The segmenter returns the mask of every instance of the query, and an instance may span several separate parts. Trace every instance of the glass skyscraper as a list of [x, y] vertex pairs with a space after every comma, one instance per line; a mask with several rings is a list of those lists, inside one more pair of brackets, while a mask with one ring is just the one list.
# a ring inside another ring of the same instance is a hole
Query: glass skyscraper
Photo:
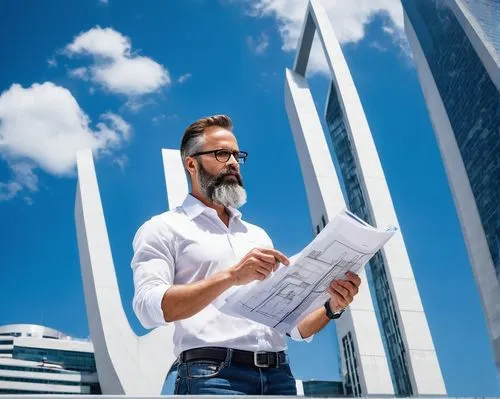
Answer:
[[414, 54], [422, 87], [445, 166], [467, 246], [476, 281], [481, 295], [495, 353], [497, 367], [500, 371], [500, 141], [500, 0], [403, 0], [407, 35]]
[[[386, 273], [383, 256], [378, 252], [372, 259], [370, 264], [374, 295], [376, 301], [377, 313], [385, 349], [386, 349], [392, 379], [396, 394], [402, 396], [412, 396], [413, 392], [409, 376], [407, 355], [401, 334], [395, 306]], [[363, 192], [355, 157], [345, 124], [343, 114], [333, 82], [328, 99], [326, 114], [326, 121], [342, 176], [346, 195], [346, 202], [350, 211], [370, 224], [376, 225], [368, 208], [366, 199]], [[357, 374], [354, 367], [350, 364], [348, 376], [349, 382], [353, 387], [352, 394], [359, 397], [361, 392], [356, 388]], [[349, 336], [347, 336], [343, 346], [346, 358], [355, 360], [354, 356], [349, 356]]]
[[484, 39], [494, 52], [494, 56], [498, 63], [500, 56], [500, 2], [497, 0], [462, 0], [463, 4], [474, 19], [474, 21], [481, 27], [481, 33], [484, 33]]
[[101, 390], [99, 385], [92, 343], [86, 340], [78, 340], [65, 335], [57, 331], [43, 326], [22, 324], [24, 325], [9, 325], [0, 327], [0, 394], [100, 394]]

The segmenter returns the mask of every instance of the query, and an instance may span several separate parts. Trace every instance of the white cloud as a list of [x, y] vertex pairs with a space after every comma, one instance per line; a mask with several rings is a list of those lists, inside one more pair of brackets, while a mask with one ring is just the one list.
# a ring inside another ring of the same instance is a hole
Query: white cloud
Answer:
[[79, 67], [79, 68], [69, 70], [68, 73], [71, 77], [78, 78], [84, 80], [88, 80], [89, 78], [89, 73], [87, 68], [83, 67]]
[[98, 26], [80, 34], [65, 48], [67, 55], [89, 55], [93, 57], [93, 63], [88, 69], [92, 80], [100, 84], [111, 92], [135, 96], [156, 92], [162, 87], [171, 83], [168, 71], [160, 64], [148, 57], [136, 55], [132, 51], [130, 39], [111, 28], [102, 28]]
[[13, 198], [18, 194], [18, 192], [22, 190], [22, 186], [18, 183], [14, 181], [13, 181], [6, 183], [4, 182], [0, 182], [0, 202], [12, 199]]
[[29, 163], [20, 161], [22, 162], [12, 164], [11, 168], [14, 175], [14, 179], [8, 183], [0, 182], [0, 202], [14, 198], [20, 192], [25, 188], [32, 192], [37, 190], [38, 184], [38, 177], [33, 172], [34, 166]]
[[98, 26], [85, 32], [82, 32], [74, 38], [73, 42], [66, 46], [66, 50], [71, 54], [88, 54], [101, 57], [114, 59], [119, 58], [125, 55], [130, 55], [131, 49], [131, 44], [129, 39], [118, 32], [111, 28], [107, 28], [103, 29]]
[[378, 41], [377, 42], [376, 40], [371, 43], [370, 42], [370, 47], [371, 47], [379, 51], [380, 52], [387, 52], [388, 50], [388, 48], [386, 47]]
[[127, 101], [124, 106], [126, 109], [133, 113], [137, 113], [138, 112], [143, 108], [148, 105], [155, 104], [155, 101], [151, 98], [149, 98], [141, 96], [131, 96]]
[[263, 33], [261, 33], [259, 37], [255, 39], [251, 36], [247, 36], [246, 41], [247, 44], [250, 49], [253, 53], [257, 55], [261, 55], [264, 54], [267, 49], [269, 45], [269, 38], [267, 34]]
[[58, 176], [72, 175], [74, 171], [75, 155], [79, 149], [90, 148], [97, 155], [111, 154], [122, 146], [131, 137], [131, 126], [119, 116], [110, 112], [103, 114], [93, 130], [90, 125], [90, 119], [80, 107], [70, 91], [51, 82], [47, 82], [24, 88], [18, 84], [14, 84], [7, 90], [0, 94], [0, 156], [6, 160], [14, 175], [14, 179], [6, 183], [0, 183], [0, 201], [12, 198], [23, 189], [37, 191], [38, 179], [33, 170], [37, 168]]
[[125, 155], [122, 155], [115, 157], [113, 161], [115, 162], [114, 163], [118, 165], [122, 172], [123, 171], [124, 171], [126, 166], [128, 163], [128, 157]]
[[178, 83], [181, 84], [185, 83], [188, 80], [192, 77], [192, 75], [191, 73], [187, 73], [183, 75], [178, 78]]
[[57, 61], [53, 56], [51, 59], [50, 57], [47, 61], [48, 66], [51, 68], [57, 67]]
[[130, 95], [140, 95], [155, 92], [164, 85], [170, 82], [168, 75], [162, 66], [149, 58], [136, 56], [132, 58], [121, 58], [111, 62], [92, 67], [93, 79], [107, 87], [110, 91]]
[[[363, 39], [365, 35], [365, 26], [371, 22], [375, 16], [382, 14], [387, 15], [387, 22], [385, 32], [392, 37], [394, 43], [403, 49], [407, 48], [404, 30], [403, 12], [400, 0], [320, 0], [330, 19], [337, 37], [341, 44], [356, 43]], [[285, 51], [295, 51], [301, 31], [302, 24], [305, 14], [308, 0], [239, 0], [248, 7], [248, 15], [259, 17], [271, 16], [277, 20], [279, 30], [283, 43], [281, 48]], [[309, 72], [318, 72], [329, 74], [326, 61], [318, 42], [315, 38], [309, 63]]]
[[101, 119], [105, 121], [109, 121], [112, 129], [122, 134], [124, 140], [126, 141], [130, 140], [131, 136], [132, 129], [130, 125], [122, 118], [118, 115], [111, 112], [106, 113], [101, 115]]
[[159, 124], [163, 121], [168, 120], [173, 120], [178, 118], [178, 115], [174, 113], [174, 114], [169, 115], [163, 114], [158, 115], [152, 118], [153, 125], [154, 124]]

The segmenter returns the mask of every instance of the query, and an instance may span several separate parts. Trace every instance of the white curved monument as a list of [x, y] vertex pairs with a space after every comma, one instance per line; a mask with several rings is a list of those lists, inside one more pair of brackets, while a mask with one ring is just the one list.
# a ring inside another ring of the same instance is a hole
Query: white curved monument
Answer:
[[78, 187], [76, 196], [75, 213], [80, 260], [89, 329], [94, 348], [96, 365], [102, 394], [153, 395], [160, 394], [168, 372], [175, 359], [172, 345], [173, 325], [160, 327], [141, 337], [136, 336], [129, 324], [124, 311], [119, 291], [95, 170], [91, 150], [85, 150], [77, 154]]
[[[379, 227], [399, 226], [398, 221], [373, 139], [357, 92], [339, 43], [326, 13], [317, 0], [310, 0], [299, 43], [293, 70], [286, 70], [285, 103], [297, 150], [306, 189], [312, 222], [317, 232], [337, 213], [347, 206], [345, 201], [321, 124], [305, 75], [314, 35], [318, 35], [333, 78], [327, 109], [327, 121], [347, 193], [348, 207], [368, 222]], [[372, 297], [367, 283], [363, 284], [359, 294], [346, 313], [336, 322], [342, 369], [348, 394], [359, 396], [379, 394], [395, 394], [399, 396], [444, 395], [446, 391], [433, 343], [402, 235], [398, 233], [371, 262], [370, 271], [375, 286]], [[373, 302], [374, 297], [379, 311], [379, 323]], [[364, 272], [361, 279], [367, 281]]]
[[[346, 188], [349, 206], [352, 211], [357, 200], [368, 222], [378, 226], [399, 226], [385, 178], [364, 112], [338, 41], [326, 13], [317, 0], [310, 0], [293, 70], [286, 70], [285, 101], [305, 184], [312, 222], [318, 232], [337, 212], [347, 207], [321, 124], [305, 75], [313, 39], [316, 30], [321, 41], [333, 78], [327, 111], [327, 119], [334, 146], [347, 143], [348, 150], [341, 156], [337, 153], [345, 182], [346, 166], [357, 183]], [[365, 282], [354, 302], [336, 324], [346, 396], [387, 395], [409, 396], [430, 395], [445, 395], [446, 391], [432, 340], [402, 235], [398, 233], [383, 249], [371, 266], [375, 297], [381, 320], [377, 320], [377, 315], [365, 272], [360, 275]], [[173, 325], [161, 327], [142, 337], [137, 337], [129, 326], [121, 301], [91, 152], [87, 150], [79, 153], [77, 158], [78, 184], [75, 213], [82, 274], [90, 333], [94, 344], [96, 365], [103, 394], [159, 395], [174, 358], [172, 345]], [[179, 151], [162, 150], [169, 207], [179, 206], [189, 190]]]

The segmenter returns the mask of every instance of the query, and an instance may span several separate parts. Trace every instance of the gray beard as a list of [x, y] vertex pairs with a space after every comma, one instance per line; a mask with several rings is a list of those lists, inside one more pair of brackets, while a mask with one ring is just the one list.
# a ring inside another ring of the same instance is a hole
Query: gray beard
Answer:
[[246, 191], [243, 187], [243, 183], [240, 176], [236, 176], [238, 181], [228, 181], [223, 178], [231, 172], [227, 169], [216, 175], [212, 175], [206, 171], [206, 170], [199, 161], [200, 171], [198, 177], [198, 181], [201, 193], [211, 201], [227, 207], [238, 208], [245, 204], [247, 199]]

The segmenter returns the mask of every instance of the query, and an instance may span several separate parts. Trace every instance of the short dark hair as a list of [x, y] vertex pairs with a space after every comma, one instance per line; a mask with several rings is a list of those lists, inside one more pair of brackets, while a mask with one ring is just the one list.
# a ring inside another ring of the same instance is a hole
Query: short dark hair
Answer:
[[191, 155], [196, 152], [201, 150], [203, 146], [203, 134], [206, 128], [213, 126], [219, 126], [232, 131], [233, 126], [231, 118], [226, 115], [215, 115], [213, 116], [205, 117], [196, 121], [187, 127], [182, 138], [180, 150], [183, 163], [186, 157]]

